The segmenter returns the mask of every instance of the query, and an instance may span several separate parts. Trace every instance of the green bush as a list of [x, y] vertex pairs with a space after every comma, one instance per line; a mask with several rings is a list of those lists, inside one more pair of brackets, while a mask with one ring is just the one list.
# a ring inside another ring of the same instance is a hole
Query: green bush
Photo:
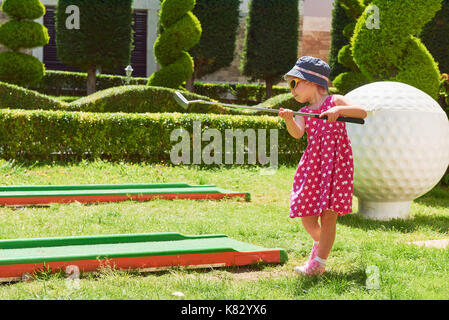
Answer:
[[8, 52], [2, 52], [0, 55], [0, 79], [1, 81], [13, 84], [22, 85], [37, 83], [43, 76], [45, 72], [45, 66], [35, 57], [24, 53]]
[[47, 28], [41, 24], [37, 23], [33, 21], [24, 21], [12, 20], [7, 22], [0, 25], [0, 43], [1, 43], [15, 52], [21, 48], [33, 48], [42, 46], [46, 45], [49, 41], [49, 37]]
[[339, 63], [353, 71], [357, 71], [359, 69], [358, 68], [353, 59], [350, 45], [347, 45], [342, 47], [338, 54], [338, 59]]
[[[47, 160], [74, 160], [100, 158], [112, 161], [126, 161], [169, 162], [172, 148], [181, 141], [170, 141], [173, 130], [183, 128], [189, 132], [192, 138], [194, 121], [199, 121], [203, 129], [217, 129], [225, 140], [225, 129], [266, 129], [268, 135], [270, 129], [278, 130], [278, 158], [279, 164], [297, 165], [306, 144], [306, 139], [296, 140], [289, 135], [286, 129], [284, 121], [278, 117], [258, 117], [221, 115], [181, 114], [177, 113], [169, 114], [126, 114], [63, 112], [43, 111], [8, 110], [0, 110], [0, 156], [5, 159], [15, 159], [36, 161]], [[201, 141], [202, 150], [211, 142]], [[194, 151], [191, 146], [191, 156]], [[267, 137], [267, 144], [271, 140]], [[224, 139], [221, 144], [225, 146]]]
[[161, 9], [159, 13], [159, 20], [163, 28], [163, 32], [158, 37], [154, 45], [155, 56], [158, 62], [161, 66], [161, 69], [153, 74], [148, 81], [148, 85], [153, 86], [159, 86], [173, 88], [177, 88], [185, 81], [192, 76], [194, 70], [192, 57], [187, 52], [200, 40], [201, 32], [201, 26], [199, 21], [191, 12], [195, 5], [195, 0], [164, 0], [161, 5]]
[[58, 100], [39, 93], [34, 91], [25, 89], [21, 87], [0, 82], [0, 108], [23, 109], [32, 109], [55, 110], [59, 109], [66, 105]]
[[442, 74], [441, 78], [440, 79], [440, 84], [439, 97], [438, 101], [443, 109], [446, 113], [449, 118], [449, 75], [447, 74]]
[[339, 75], [334, 79], [333, 84], [338, 91], [339, 93], [344, 95], [353, 90], [368, 83], [369, 83], [369, 81], [362, 73], [358, 72], [346, 72]]
[[27, 19], [28, 20], [34, 20], [39, 18], [45, 14], [45, 6], [38, 0], [3, 0], [1, 10], [7, 14], [10, 17], [14, 19], [21, 20]]
[[433, 58], [426, 48], [414, 35], [418, 34], [426, 23], [430, 21], [441, 7], [441, 0], [406, 0], [402, 1], [374, 0], [370, 3], [379, 8], [381, 27], [377, 29], [367, 29], [366, 22], [372, 14], [371, 10], [366, 10], [358, 21], [352, 41], [352, 50], [354, 59], [363, 74], [371, 81], [381, 81], [385, 80], [405, 82], [422, 90], [436, 99], [438, 95], [440, 77], [438, 68]]

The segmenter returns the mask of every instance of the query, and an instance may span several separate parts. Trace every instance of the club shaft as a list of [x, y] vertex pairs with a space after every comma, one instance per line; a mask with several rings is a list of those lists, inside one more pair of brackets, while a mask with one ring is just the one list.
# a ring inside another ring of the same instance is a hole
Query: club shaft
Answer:
[[[247, 106], [232, 104], [223, 103], [201, 100], [194, 100], [189, 102], [189, 104], [194, 103], [201, 103], [217, 105], [226, 106], [233, 108], [249, 109], [263, 111], [267, 112], [276, 113], [278, 114], [281, 111], [277, 109], [263, 108], [259, 107]], [[362, 124], [364, 124], [364, 120], [359, 118], [342, 117], [338, 117], [337, 121], [353, 123]], [[293, 111], [293, 115], [303, 116], [317, 118], [325, 120], [327, 119], [327, 116], [320, 118], [320, 116], [316, 114], [312, 114]]]

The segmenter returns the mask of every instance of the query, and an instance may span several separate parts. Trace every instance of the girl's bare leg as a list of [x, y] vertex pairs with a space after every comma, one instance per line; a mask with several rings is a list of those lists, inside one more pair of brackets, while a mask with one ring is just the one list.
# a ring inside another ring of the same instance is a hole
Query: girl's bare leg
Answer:
[[331, 250], [334, 243], [336, 232], [336, 225], [338, 214], [331, 210], [323, 210], [321, 218], [321, 231], [319, 239], [319, 246], [317, 254], [318, 257], [325, 260], [328, 256]]
[[310, 235], [313, 239], [315, 241], [320, 241], [321, 227], [318, 221], [319, 216], [311, 216], [309, 217], [302, 217], [301, 220], [305, 229]]

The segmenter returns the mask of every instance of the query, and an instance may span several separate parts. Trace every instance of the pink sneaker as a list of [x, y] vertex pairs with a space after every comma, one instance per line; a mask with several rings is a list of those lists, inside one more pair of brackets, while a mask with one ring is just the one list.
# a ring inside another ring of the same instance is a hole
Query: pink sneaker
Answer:
[[301, 274], [310, 276], [315, 275], [320, 275], [324, 273], [325, 269], [318, 261], [314, 260], [310, 260], [304, 265], [299, 267], [295, 267], [294, 270], [299, 273]]

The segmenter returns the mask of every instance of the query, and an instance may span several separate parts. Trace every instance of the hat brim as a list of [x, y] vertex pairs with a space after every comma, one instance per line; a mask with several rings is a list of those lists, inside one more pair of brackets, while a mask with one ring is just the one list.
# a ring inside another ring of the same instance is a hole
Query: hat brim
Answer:
[[303, 72], [300, 71], [295, 68], [292, 68], [289, 72], [284, 75], [285, 80], [287, 76], [291, 76], [299, 78], [308, 81], [313, 82], [323, 87], [327, 90], [328, 90], [328, 83], [326, 80], [314, 75]]

